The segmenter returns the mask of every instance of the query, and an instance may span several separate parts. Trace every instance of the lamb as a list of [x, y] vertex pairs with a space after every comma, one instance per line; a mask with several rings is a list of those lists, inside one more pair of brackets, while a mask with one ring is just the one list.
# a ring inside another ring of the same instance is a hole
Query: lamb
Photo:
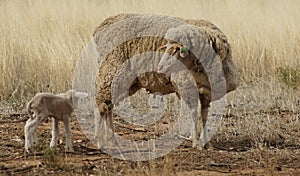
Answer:
[[88, 94], [83, 92], [78, 92], [71, 89], [64, 93], [59, 94], [55, 95], [50, 93], [38, 93], [28, 102], [26, 110], [27, 110], [28, 114], [33, 115], [26, 122], [24, 130], [25, 136], [25, 148], [26, 152], [30, 152], [30, 148], [32, 147], [33, 143], [38, 141], [37, 140], [35, 135], [35, 131], [39, 125], [45, 121], [48, 117], [52, 117], [52, 139], [50, 143], [50, 147], [56, 147], [59, 133], [58, 121], [63, 121], [65, 129], [66, 137], [66, 147], [68, 151], [74, 151], [72, 144], [71, 137], [71, 129], [69, 125], [69, 118], [73, 110], [77, 108], [79, 99], [83, 98], [88, 96]]
[[[156, 54], [148, 58], [153, 60], [152, 64], [145, 67], [155, 67], [155, 71], [150, 71], [139, 75], [132, 81], [128, 91], [130, 96], [137, 92], [139, 89], [144, 88], [150, 93], [160, 92], [163, 95], [172, 93], [176, 93], [180, 98], [180, 92], [175, 84], [169, 75], [170, 74], [180, 70], [167, 61], [170, 55], [176, 58], [184, 64], [186, 68], [190, 70], [197, 84], [201, 106], [202, 127], [206, 124], [210, 102], [220, 99], [227, 93], [236, 89], [239, 83], [237, 69], [232, 59], [231, 48], [226, 37], [221, 30], [211, 23], [204, 20], [191, 20], [165, 16], [157, 15], [120, 14], [109, 18], [97, 27], [94, 33], [94, 38], [100, 57], [105, 56], [101, 62], [96, 80], [96, 102], [100, 114], [95, 118], [104, 118], [101, 120], [95, 120], [95, 134], [98, 148], [102, 148], [108, 136], [114, 139], [113, 132], [112, 117], [112, 113], [114, 105], [127, 96], [121, 91], [117, 97], [112, 97], [112, 90], [116, 81], [121, 81], [119, 72], [122, 68], [122, 65], [135, 55], [152, 51], [159, 51], [165, 49], [165, 53], [160, 61]], [[225, 80], [211, 80], [209, 76], [214, 70], [206, 70], [212, 65], [206, 64], [205, 60], [211, 60], [215, 59], [217, 62], [222, 64], [217, 68], [224, 74]], [[202, 148], [206, 141], [201, 144], [199, 140], [200, 136], [199, 120], [194, 127], [192, 138], [194, 147]], [[122, 43], [114, 42], [115, 37], [127, 39]], [[224, 83], [226, 87], [217, 88], [218, 81]], [[119, 25], [117, 29], [111, 29], [106, 33], [106, 29], [110, 28], [114, 25]], [[103, 132], [108, 132], [112, 133], [104, 136]], [[209, 52], [216, 53], [209, 56]], [[105, 48], [113, 48], [113, 50], [108, 50]], [[206, 134], [204, 128], [204, 139]], [[128, 38], [127, 35], [133, 35]], [[155, 63], [158, 59], [159, 63]], [[211, 84], [215, 85], [212, 88]]]

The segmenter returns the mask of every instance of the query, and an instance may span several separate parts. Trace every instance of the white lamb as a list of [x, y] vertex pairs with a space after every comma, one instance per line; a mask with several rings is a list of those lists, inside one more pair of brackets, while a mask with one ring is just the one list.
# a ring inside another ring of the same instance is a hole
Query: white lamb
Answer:
[[71, 137], [71, 129], [69, 125], [69, 118], [73, 110], [77, 108], [79, 99], [83, 98], [88, 96], [88, 94], [83, 92], [78, 92], [74, 90], [68, 90], [67, 92], [56, 95], [49, 93], [38, 93], [28, 102], [26, 111], [33, 116], [27, 120], [24, 130], [25, 136], [25, 148], [26, 152], [30, 152], [30, 149], [33, 143], [37, 141], [35, 134], [35, 131], [40, 124], [45, 121], [48, 117], [52, 117], [52, 139], [49, 147], [56, 147], [59, 133], [58, 121], [61, 120], [64, 124], [66, 136], [66, 147], [68, 151], [74, 151], [72, 144]]

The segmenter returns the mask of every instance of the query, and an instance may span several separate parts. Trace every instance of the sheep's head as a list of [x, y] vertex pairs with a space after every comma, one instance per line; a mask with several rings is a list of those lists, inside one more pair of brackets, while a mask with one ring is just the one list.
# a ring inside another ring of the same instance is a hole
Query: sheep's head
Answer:
[[201, 41], [201, 37], [198, 32], [196, 28], [190, 25], [181, 25], [179, 26], [174, 28], [170, 28], [166, 33], [164, 38], [169, 42], [165, 45], [160, 47], [159, 49], [161, 50], [165, 50], [165, 52], [160, 61], [158, 67], [158, 72], [161, 73], [169, 74], [175, 72], [185, 69], [189, 69], [192, 65], [192, 61], [193, 53], [195, 49], [196, 48], [194, 47], [199, 45], [199, 38]]
[[165, 52], [162, 57], [158, 65], [158, 69], [157, 72], [159, 73], [170, 74], [190, 67], [192, 63], [191, 62], [191, 56], [190, 52], [187, 47], [185, 47], [177, 43], [178, 42], [169, 41], [167, 44], [159, 48], [159, 50], [165, 50]]
[[70, 89], [72, 90], [68, 90], [65, 94], [66, 98], [70, 100], [69, 101], [72, 103], [72, 107], [76, 109], [77, 108], [79, 99], [84, 98], [88, 96], [88, 94], [84, 92], [78, 92], [74, 90]]

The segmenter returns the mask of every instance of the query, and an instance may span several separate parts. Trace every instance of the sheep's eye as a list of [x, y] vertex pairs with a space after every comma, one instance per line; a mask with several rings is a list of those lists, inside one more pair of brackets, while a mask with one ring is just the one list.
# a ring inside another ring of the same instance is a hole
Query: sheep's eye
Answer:
[[180, 53], [186, 53], [187, 51], [187, 49], [181, 47], [180, 50], [179, 48]]
[[183, 47], [180, 47], [179, 50], [179, 54], [181, 58], [185, 58], [189, 53], [187, 49]]

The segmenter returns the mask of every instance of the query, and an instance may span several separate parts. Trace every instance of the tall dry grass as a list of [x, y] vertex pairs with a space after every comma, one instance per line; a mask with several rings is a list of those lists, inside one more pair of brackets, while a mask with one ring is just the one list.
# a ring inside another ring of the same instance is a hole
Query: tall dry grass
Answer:
[[111, 1], [105, 0], [101, 1], [85, 0], [68, 1], [50, 0], [26, 0], [22, 1], [12, 0], [1, 0], [0, 5], [0, 91], [0, 100], [19, 100], [40, 91], [59, 92], [71, 87], [74, 66], [84, 47], [90, 39], [94, 28], [105, 18], [118, 13], [141, 13], [162, 14], [187, 18], [201, 18], [211, 21], [222, 29], [229, 38], [232, 45], [234, 58], [240, 70], [242, 81], [246, 81], [267, 76], [276, 77], [276, 68], [289, 66], [300, 67], [300, 35], [299, 31], [300, 23], [300, 12], [299, 8], [300, 2], [291, 0], [284, 1], [260, 0], [249, 1], [231, 0], [216, 1], [207, 0], [169, 1], [153, 0], [147, 1], [129, 0], [125, 1], [115, 0]]

